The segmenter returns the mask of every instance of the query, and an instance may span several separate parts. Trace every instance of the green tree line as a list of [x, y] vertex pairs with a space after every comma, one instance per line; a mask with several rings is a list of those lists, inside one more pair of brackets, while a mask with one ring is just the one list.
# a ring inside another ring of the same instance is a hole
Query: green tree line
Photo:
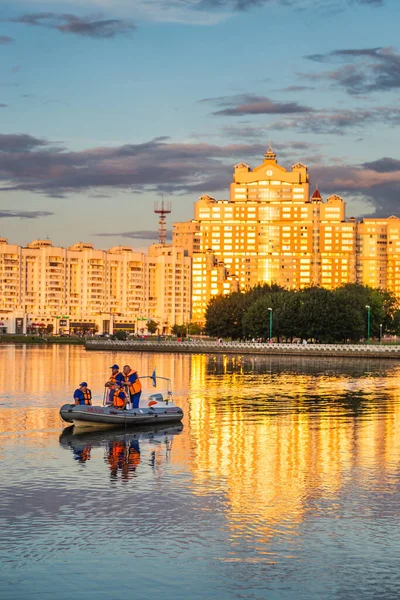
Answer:
[[395, 296], [390, 292], [357, 284], [349, 284], [330, 290], [319, 287], [312, 287], [301, 290], [288, 290], [278, 286], [265, 284], [257, 286], [246, 292], [237, 292], [224, 296], [216, 296], [209, 302], [206, 312], [206, 333], [211, 336], [224, 337], [235, 339], [258, 338], [269, 339], [272, 311], [272, 338], [279, 340], [291, 340], [298, 338], [317, 341], [322, 343], [351, 341], [356, 342], [367, 337], [368, 331], [368, 311], [370, 315], [370, 336], [376, 338], [380, 337], [380, 332], [397, 335], [400, 331], [400, 306]]

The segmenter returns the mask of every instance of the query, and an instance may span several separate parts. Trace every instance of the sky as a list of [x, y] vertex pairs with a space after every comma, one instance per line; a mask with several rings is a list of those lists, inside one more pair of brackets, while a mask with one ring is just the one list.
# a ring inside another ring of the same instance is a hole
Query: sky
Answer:
[[279, 163], [288, 168], [300, 161], [308, 166], [312, 189], [317, 185], [324, 198], [335, 192], [346, 201], [347, 217], [400, 215], [400, 102], [400, 49], [398, 41], [400, 1], [396, 0], [161, 0], [0, 0], [0, 235], [22, 246], [35, 239], [51, 239], [54, 245], [68, 246], [83, 240], [103, 249], [122, 244], [142, 249], [157, 240], [158, 219], [154, 213], [154, 202], [171, 202], [167, 225], [193, 218], [193, 202], [206, 193], [218, 199], [228, 198], [234, 164], [243, 161], [254, 167], [262, 163], [264, 153], [271, 142]]

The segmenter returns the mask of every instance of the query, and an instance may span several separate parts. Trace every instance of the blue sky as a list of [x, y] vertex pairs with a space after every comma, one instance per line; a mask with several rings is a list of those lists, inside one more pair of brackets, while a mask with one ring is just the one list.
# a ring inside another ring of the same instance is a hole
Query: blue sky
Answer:
[[121, 243], [143, 248], [150, 244], [158, 223], [153, 211], [154, 203], [163, 196], [172, 203], [170, 223], [193, 217], [193, 202], [204, 192], [219, 198], [227, 197], [234, 164], [242, 160], [256, 167], [271, 140], [281, 164], [288, 167], [300, 160], [309, 167], [312, 185], [318, 184], [323, 197], [335, 191], [347, 201], [347, 216], [400, 214], [400, 154], [398, 148], [400, 117], [400, 49], [397, 42], [400, 4], [397, 0], [122, 0], [19, 1], [0, 2], [2, 19], [0, 23], [0, 234], [22, 245], [35, 238], [50, 237], [55, 244], [66, 245], [85, 240], [105, 248]]

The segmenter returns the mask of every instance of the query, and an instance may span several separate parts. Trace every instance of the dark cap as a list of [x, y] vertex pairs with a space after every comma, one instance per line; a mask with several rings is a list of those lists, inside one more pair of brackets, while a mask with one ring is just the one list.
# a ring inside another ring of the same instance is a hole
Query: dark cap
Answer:
[[82, 382], [79, 386], [80, 387], [86, 386], [86, 388], [88, 384], [86, 382]]
[[118, 369], [119, 371], [119, 366], [115, 364], [110, 367], [112, 369]]

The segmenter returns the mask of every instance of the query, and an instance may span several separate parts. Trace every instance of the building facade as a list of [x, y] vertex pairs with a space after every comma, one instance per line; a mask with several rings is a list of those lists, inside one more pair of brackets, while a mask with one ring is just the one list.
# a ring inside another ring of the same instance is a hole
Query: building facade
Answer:
[[148, 255], [138, 252], [127, 246], [117, 246], [106, 251], [94, 249], [92, 244], [79, 243], [67, 248], [55, 247], [50, 240], [35, 240], [25, 247], [9, 244], [6, 238], [0, 238], [0, 333], [22, 333], [50, 328], [55, 333], [86, 331], [110, 332], [120, 329], [146, 332], [146, 321], [153, 320], [157, 322], [159, 333], [169, 332], [173, 324], [190, 322], [191, 290], [191, 260], [182, 249], [175, 250], [169, 245], [156, 244], [150, 247]]
[[229, 200], [217, 200], [208, 195], [201, 196], [195, 206], [194, 220], [189, 223], [174, 223], [173, 244], [184, 248], [192, 258], [192, 312], [194, 321], [203, 322], [207, 304], [213, 296], [248, 289], [259, 283], [276, 284], [285, 288], [299, 289], [311, 286], [320, 286], [330, 289], [348, 283], [356, 282], [389, 289], [400, 296], [400, 276], [398, 265], [400, 248], [399, 227], [400, 220], [395, 217], [387, 219], [364, 219], [358, 224], [354, 218], [346, 220], [344, 200], [334, 193], [325, 202], [317, 188], [310, 197], [308, 168], [299, 162], [287, 170], [278, 164], [273, 150], [269, 147], [262, 164], [253, 169], [243, 162], [235, 166]]

